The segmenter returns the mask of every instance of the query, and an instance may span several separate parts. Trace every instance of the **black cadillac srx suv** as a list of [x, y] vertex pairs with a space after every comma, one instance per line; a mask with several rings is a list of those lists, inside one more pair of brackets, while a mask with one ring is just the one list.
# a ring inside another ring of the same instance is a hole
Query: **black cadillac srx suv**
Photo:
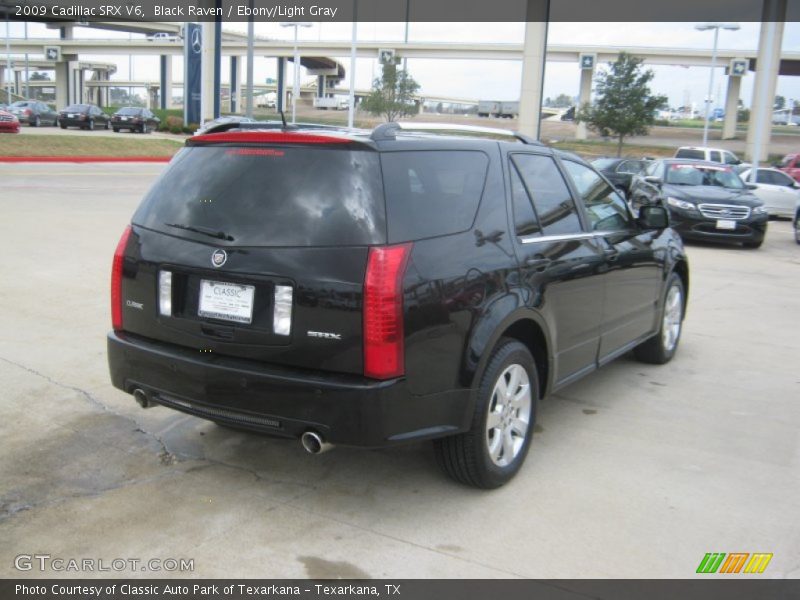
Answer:
[[507, 139], [417, 131], [392, 122], [368, 132], [354, 130], [269, 128], [229, 124], [189, 139], [146, 196], [122, 236], [114, 257], [111, 290], [113, 330], [107, 337], [112, 382], [144, 406], [161, 405], [224, 424], [297, 439], [312, 453], [336, 444], [374, 448], [434, 438], [438, 459], [448, 474], [464, 483], [485, 488], [498, 487], [516, 475], [529, 449], [540, 399], [632, 349], [646, 363], [670, 361], [679, 342], [688, 289], [688, 266], [680, 238], [670, 228], [664, 206], [644, 207], [636, 219], [613, 186], [583, 160], [506, 131]]

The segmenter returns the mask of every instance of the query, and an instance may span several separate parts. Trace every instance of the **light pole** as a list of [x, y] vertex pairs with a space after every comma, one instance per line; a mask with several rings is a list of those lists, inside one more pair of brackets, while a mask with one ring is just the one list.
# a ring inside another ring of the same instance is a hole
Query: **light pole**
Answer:
[[708, 92], [705, 102], [704, 127], [703, 130], [703, 146], [707, 146], [708, 140], [709, 118], [710, 107], [713, 90], [714, 77], [716, 65], [716, 61], [719, 29], [735, 31], [741, 28], [737, 23], [723, 23], [715, 22], [713, 23], [705, 23], [696, 25], [695, 29], [701, 31], [714, 30], [714, 38]]
[[308, 22], [286, 22], [281, 24], [282, 27], [294, 27], [294, 57], [293, 61], [294, 65], [294, 77], [292, 99], [292, 117], [291, 122], [296, 123], [296, 110], [297, 98], [300, 92], [299, 77], [299, 64], [298, 33], [299, 27], [310, 27], [313, 25]]

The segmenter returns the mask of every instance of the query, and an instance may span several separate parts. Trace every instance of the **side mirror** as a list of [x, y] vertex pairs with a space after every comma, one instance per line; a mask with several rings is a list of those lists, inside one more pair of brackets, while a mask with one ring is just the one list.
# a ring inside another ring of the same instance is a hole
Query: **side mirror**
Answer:
[[669, 226], [669, 215], [667, 209], [662, 206], [642, 206], [639, 211], [639, 215], [637, 222], [642, 229], [647, 230], [658, 230], [663, 229]]
[[646, 176], [645, 178], [644, 176], [644, 181], [653, 185], [659, 186], [663, 183], [661, 178], [654, 176]]

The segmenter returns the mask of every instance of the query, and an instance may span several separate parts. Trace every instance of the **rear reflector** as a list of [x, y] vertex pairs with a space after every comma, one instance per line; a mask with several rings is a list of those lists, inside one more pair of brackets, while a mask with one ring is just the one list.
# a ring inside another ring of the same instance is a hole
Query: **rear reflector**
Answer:
[[122, 283], [123, 268], [125, 251], [132, 231], [130, 226], [127, 226], [121, 236], [114, 254], [112, 266], [111, 289], [111, 303], [112, 325], [114, 330], [122, 330], [123, 326]]
[[364, 376], [377, 379], [387, 379], [402, 376], [404, 372], [403, 288], [402, 283], [412, 243], [391, 246], [370, 247], [364, 290], [363, 330], [364, 342]]
[[163, 316], [172, 316], [172, 273], [169, 271], [159, 271], [159, 313]]
[[273, 324], [274, 334], [288, 336], [291, 331], [292, 303], [293, 291], [291, 286], [276, 285], [274, 291], [274, 303]]

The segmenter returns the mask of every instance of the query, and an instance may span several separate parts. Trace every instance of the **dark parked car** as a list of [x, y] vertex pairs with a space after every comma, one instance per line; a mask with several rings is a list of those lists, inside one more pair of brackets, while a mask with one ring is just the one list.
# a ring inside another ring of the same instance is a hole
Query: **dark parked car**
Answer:
[[664, 159], [653, 162], [647, 169], [644, 176], [635, 177], [631, 187], [630, 198], [634, 211], [641, 206], [663, 205], [669, 209], [671, 216], [671, 225], [683, 238], [712, 241], [739, 242], [750, 248], [757, 248], [761, 246], [766, 233], [769, 214], [763, 204], [730, 166], [704, 161], [685, 159]]
[[111, 125], [115, 133], [125, 128], [132, 132], [148, 133], [157, 129], [160, 123], [160, 119], [153, 114], [149, 109], [138, 107], [123, 107], [113, 114], [111, 120]]
[[643, 159], [611, 158], [599, 158], [594, 160], [591, 164], [607, 178], [614, 186], [628, 194], [630, 189], [631, 180], [633, 175], [639, 175], [643, 173], [650, 161]]
[[229, 124], [189, 139], [145, 197], [119, 241], [112, 268], [112, 332], [107, 336], [111, 381], [146, 407], [158, 404], [227, 425], [298, 439], [313, 454], [336, 444], [375, 448], [435, 438], [439, 463], [456, 480], [485, 489], [502, 485], [517, 473], [528, 451], [541, 399], [631, 350], [643, 361], [660, 364], [671, 360], [679, 343], [690, 275], [680, 237], [667, 226], [667, 212], [662, 206], [646, 207], [635, 220], [620, 194], [583, 160], [505, 131], [505, 140], [407, 133], [399, 123], [387, 123], [368, 133], [348, 130], [248, 129]]
[[110, 116], [108, 115], [97, 106], [92, 104], [74, 104], [68, 106], [59, 113], [59, 124], [62, 129], [69, 127], [78, 127], [82, 129], [93, 130], [97, 128], [110, 129]]
[[44, 125], [54, 126], [58, 124], [58, 113], [43, 102], [34, 100], [16, 101], [9, 106], [8, 111], [15, 115], [21, 124], [26, 124], [36, 127]]

